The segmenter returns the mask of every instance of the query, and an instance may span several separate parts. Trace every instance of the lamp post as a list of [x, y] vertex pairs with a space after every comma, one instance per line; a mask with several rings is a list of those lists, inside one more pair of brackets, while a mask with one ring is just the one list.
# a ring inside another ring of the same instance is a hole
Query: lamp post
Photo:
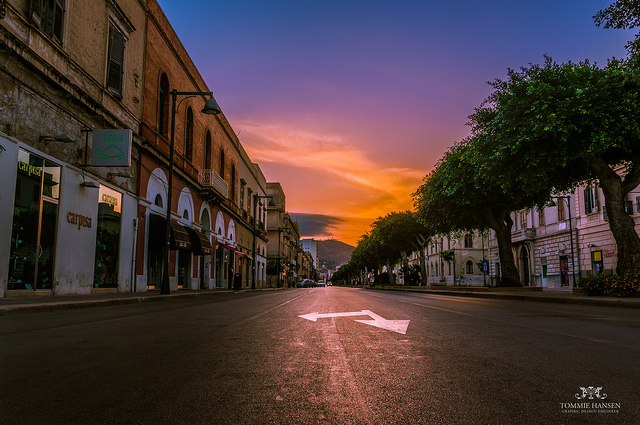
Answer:
[[278, 230], [278, 259], [277, 268], [278, 278], [277, 285], [279, 285], [281, 276], [281, 253], [282, 255], [281, 248], [281, 241], [282, 239], [281, 234], [284, 230], [288, 233], [290, 233], [291, 228], [284, 226], [286, 227], [279, 227]]
[[222, 112], [213, 97], [212, 92], [180, 92], [175, 89], [171, 91], [172, 101], [172, 108], [170, 144], [169, 161], [168, 180], [167, 199], [166, 220], [164, 255], [164, 268], [160, 294], [165, 295], [170, 294], [169, 275], [170, 235], [170, 231], [172, 188], [174, 157], [175, 129], [175, 118], [179, 104], [176, 106], [177, 96], [189, 96], [181, 100], [180, 104], [189, 97], [200, 96], [208, 96], [212, 97], [206, 103], [202, 111], [204, 114], [216, 115]]
[[[569, 222], [570, 232], [571, 256], [571, 262], [572, 268], [571, 266], [573, 288], [576, 288], [575, 265], [574, 248], [573, 237], [572, 220], [571, 211], [570, 196], [554, 196], [554, 198], [559, 199], [566, 199], [567, 201]], [[547, 203], [547, 206], [554, 206], [557, 204], [552, 200]]]
[[254, 224], [253, 222], [253, 264], [252, 289], [256, 289], [256, 268], [257, 260], [256, 247], [257, 225], [257, 214], [256, 214], [258, 202], [261, 199], [271, 199], [268, 205], [272, 207], [276, 206], [272, 196], [268, 195], [263, 196], [255, 194], [253, 198]]

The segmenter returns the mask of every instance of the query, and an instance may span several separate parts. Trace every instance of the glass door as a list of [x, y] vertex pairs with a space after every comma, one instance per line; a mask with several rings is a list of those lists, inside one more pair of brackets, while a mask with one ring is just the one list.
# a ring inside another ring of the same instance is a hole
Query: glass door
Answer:
[[21, 149], [19, 153], [15, 197], [9, 270], [8, 289], [52, 289], [56, 231], [59, 194], [60, 170], [59, 166]]

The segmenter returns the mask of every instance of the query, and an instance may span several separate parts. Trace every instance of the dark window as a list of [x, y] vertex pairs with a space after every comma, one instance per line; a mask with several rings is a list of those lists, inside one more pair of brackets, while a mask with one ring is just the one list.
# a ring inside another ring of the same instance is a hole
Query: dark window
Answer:
[[585, 214], [589, 214], [597, 212], [599, 210], [598, 205], [596, 187], [588, 187], [584, 189], [584, 194]]
[[64, 0], [31, 0], [31, 15], [32, 19], [41, 30], [50, 37], [54, 38], [57, 42], [62, 43], [64, 16]]
[[188, 160], [192, 162], [193, 150], [193, 142], [194, 120], [193, 111], [190, 107], [187, 109], [186, 122], [185, 147], [185, 155]]
[[558, 217], [558, 221], [562, 221], [565, 220], [565, 214], [564, 199], [560, 198], [561, 199], [558, 199], [557, 207]]
[[472, 248], [473, 246], [473, 235], [470, 233], [469, 233], [465, 235], [465, 248]]
[[471, 261], [467, 261], [466, 264], [466, 273], [469, 274], [473, 274], [473, 262]]
[[223, 180], [225, 177], [225, 157], [224, 150], [221, 150], [220, 157], [220, 176]]
[[108, 66], [106, 87], [111, 93], [120, 98], [122, 97], [123, 85], [124, 54], [125, 46], [125, 36], [112, 25], [110, 25], [109, 34]]
[[205, 139], [205, 157], [204, 168], [207, 169], [211, 169], [211, 132], [207, 131]]
[[158, 111], [158, 132], [166, 138], [168, 136], [169, 106], [169, 83], [167, 75], [163, 73], [160, 79], [160, 84], [158, 100], [159, 100]]

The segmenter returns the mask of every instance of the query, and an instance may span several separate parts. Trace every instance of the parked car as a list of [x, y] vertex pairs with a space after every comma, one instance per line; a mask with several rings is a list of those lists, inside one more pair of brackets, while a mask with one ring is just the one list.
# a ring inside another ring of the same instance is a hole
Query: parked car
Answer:
[[317, 284], [317, 286], [321, 287], [325, 287], [325, 282], [323, 281], [318, 281]]
[[304, 279], [295, 286], [297, 287], [304, 288], [313, 287], [317, 286], [316, 282], [312, 280], [308, 279]]

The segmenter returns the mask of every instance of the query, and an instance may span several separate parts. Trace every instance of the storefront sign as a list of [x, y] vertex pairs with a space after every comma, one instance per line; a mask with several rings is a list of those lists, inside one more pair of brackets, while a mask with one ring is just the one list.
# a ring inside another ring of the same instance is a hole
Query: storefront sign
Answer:
[[121, 206], [122, 194], [118, 192], [101, 185], [99, 192], [99, 203], [103, 204], [107, 204], [113, 208], [113, 212], [117, 213], [121, 213]]
[[84, 227], [91, 228], [92, 222], [92, 221], [91, 217], [84, 216], [76, 213], [71, 212], [67, 212], [67, 221], [68, 223], [77, 225], [77, 228], [80, 229], [80, 227]]
[[18, 169], [26, 173], [30, 176], [33, 175], [39, 177], [41, 177], [41, 172], [42, 172], [41, 168], [21, 161], [18, 161]]
[[100, 166], [129, 167], [131, 163], [132, 131], [129, 129], [122, 130], [116, 129], [103, 129], [99, 130], [93, 130], [93, 138], [91, 166]]

